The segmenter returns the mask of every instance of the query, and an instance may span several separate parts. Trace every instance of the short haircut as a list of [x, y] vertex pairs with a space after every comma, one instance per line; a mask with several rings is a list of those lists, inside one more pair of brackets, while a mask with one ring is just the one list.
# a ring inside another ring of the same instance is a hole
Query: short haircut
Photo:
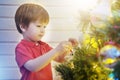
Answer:
[[27, 3], [26, 4], [22, 4], [17, 10], [15, 14], [15, 21], [17, 29], [19, 33], [22, 33], [22, 30], [20, 28], [20, 24], [22, 24], [28, 27], [29, 23], [32, 22], [39, 20], [41, 23], [45, 23], [48, 24], [49, 20], [49, 15], [47, 11], [41, 6], [37, 4]]

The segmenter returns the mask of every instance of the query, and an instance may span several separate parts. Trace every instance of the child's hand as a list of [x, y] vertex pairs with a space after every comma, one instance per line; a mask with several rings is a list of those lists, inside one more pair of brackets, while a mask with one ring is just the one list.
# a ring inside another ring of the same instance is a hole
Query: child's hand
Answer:
[[56, 47], [56, 51], [57, 50], [59, 54], [58, 53], [59, 57], [58, 55], [58, 61], [61, 62], [65, 61], [65, 58], [64, 57], [68, 54], [72, 52], [73, 47], [78, 46], [78, 41], [76, 39], [72, 38], [71, 38], [67, 41], [63, 41]]
[[73, 48], [74, 47], [78, 46], [78, 41], [77, 40], [73, 38], [69, 38], [69, 40], [68, 41], [72, 43]]
[[68, 41], [62, 41], [56, 48], [56, 50], [60, 53], [66, 53], [70, 52], [70, 51], [72, 48], [72, 43]]
[[56, 47], [57, 53], [58, 51], [58, 56], [57, 61], [62, 62], [64, 61], [64, 57], [69, 53], [71, 53], [72, 47], [72, 43], [68, 41], [63, 41]]

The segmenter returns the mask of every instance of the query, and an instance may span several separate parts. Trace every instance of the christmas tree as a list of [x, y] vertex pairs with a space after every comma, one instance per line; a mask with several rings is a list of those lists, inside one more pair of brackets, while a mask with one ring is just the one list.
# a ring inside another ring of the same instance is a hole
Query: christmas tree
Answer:
[[[104, 66], [106, 65], [103, 61], [105, 55], [101, 55], [104, 49], [106, 52], [107, 53], [115, 47], [116, 51], [118, 49], [120, 49], [120, 0], [116, 0], [111, 4], [111, 8], [112, 16], [108, 16], [106, 20], [101, 19], [101, 17], [97, 17], [97, 21], [98, 20], [101, 22], [100, 25], [94, 25], [92, 22], [92, 21], [94, 17], [91, 17], [91, 14], [87, 13], [83, 15], [81, 15], [82, 17], [80, 18], [81, 30], [84, 34], [85, 38], [82, 42], [80, 40], [80, 46], [75, 47], [73, 50], [73, 55], [71, 60], [66, 61], [63, 63], [57, 66], [56, 66], [55, 70], [59, 72], [63, 80], [110, 80], [109, 74], [112, 73], [114, 74], [114, 76], [113, 78], [118, 78], [116, 79], [120, 80], [120, 62], [118, 59], [119, 56], [115, 56], [115, 58], [117, 58], [115, 66], [111, 69], [107, 67]], [[107, 45], [112, 45], [111, 49], [106, 48], [102, 48]], [[84, 16], [87, 16], [87, 19], [84, 19]], [[108, 62], [110, 63], [110, 59]], [[114, 54], [116, 54], [115, 52]], [[110, 79], [112, 80], [114, 79]], [[90, 31], [87, 31], [88, 30]], [[113, 58], [113, 55], [112, 56]]]

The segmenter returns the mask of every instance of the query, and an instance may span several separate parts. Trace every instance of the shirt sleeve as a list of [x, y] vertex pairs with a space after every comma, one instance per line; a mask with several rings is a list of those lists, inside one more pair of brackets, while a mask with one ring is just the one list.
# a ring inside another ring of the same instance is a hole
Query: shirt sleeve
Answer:
[[49, 51], [53, 49], [50, 45], [47, 44], [47, 50]]
[[45, 48], [46, 46], [46, 52], [47, 52], [53, 49], [50, 45], [46, 44]]
[[19, 67], [22, 67], [25, 63], [26, 62], [29, 60], [33, 59], [32, 54], [30, 54], [30, 53], [27, 49], [27, 48], [23, 46], [21, 47], [16, 47], [15, 53], [16, 55], [15, 54], [16, 60], [16, 61]]

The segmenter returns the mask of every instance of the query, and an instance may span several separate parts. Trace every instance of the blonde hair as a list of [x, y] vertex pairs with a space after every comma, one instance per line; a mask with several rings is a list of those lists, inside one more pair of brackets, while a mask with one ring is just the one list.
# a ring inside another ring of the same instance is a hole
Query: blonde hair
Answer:
[[32, 22], [39, 20], [41, 23], [45, 23], [48, 24], [49, 20], [49, 15], [47, 11], [41, 6], [37, 4], [28, 3], [26, 4], [22, 4], [17, 10], [15, 16], [15, 21], [17, 29], [19, 33], [22, 33], [22, 30], [20, 28], [20, 24], [22, 24], [28, 27], [29, 23]]

